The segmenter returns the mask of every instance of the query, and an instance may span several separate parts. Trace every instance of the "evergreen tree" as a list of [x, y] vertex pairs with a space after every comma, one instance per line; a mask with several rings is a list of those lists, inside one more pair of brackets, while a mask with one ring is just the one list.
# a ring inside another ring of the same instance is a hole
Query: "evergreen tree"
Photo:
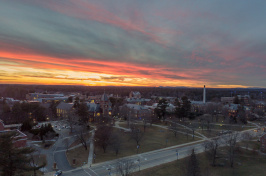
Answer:
[[159, 118], [159, 119], [163, 118], [163, 122], [165, 119], [166, 109], [168, 106], [167, 100], [166, 99], [163, 99], [159, 100], [159, 101], [155, 110], [155, 112]]
[[190, 176], [201, 176], [199, 164], [195, 154], [194, 150], [193, 148], [192, 153], [189, 160], [187, 168], [187, 174], [185, 175]]
[[76, 114], [77, 113], [80, 117], [80, 121], [84, 123], [87, 123], [88, 121], [88, 114], [89, 116], [88, 108], [86, 104], [87, 103], [84, 103], [80, 104], [77, 108]]
[[233, 103], [236, 104], [240, 104], [240, 101], [237, 95], [234, 97]]
[[31, 160], [29, 156], [29, 154], [33, 153], [35, 149], [29, 148], [31, 147], [18, 148], [14, 146], [14, 142], [19, 139], [17, 133], [15, 132], [10, 132], [6, 133], [0, 134], [0, 168], [1, 172], [0, 172], [2, 176], [11, 176], [15, 175], [16, 172], [20, 171], [25, 171], [34, 170], [34, 167], [31, 166]]

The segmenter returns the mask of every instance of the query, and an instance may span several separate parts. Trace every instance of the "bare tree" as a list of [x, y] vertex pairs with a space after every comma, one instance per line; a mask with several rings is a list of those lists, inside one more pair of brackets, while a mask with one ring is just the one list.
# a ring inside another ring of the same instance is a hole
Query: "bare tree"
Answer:
[[198, 160], [197, 159], [195, 154], [194, 149], [193, 149], [190, 157], [188, 163], [186, 176], [201, 176], [201, 174]]
[[216, 160], [218, 157], [218, 148], [220, 145], [220, 138], [214, 138], [210, 140], [205, 142], [204, 145], [208, 158], [210, 158], [212, 165], [212, 166], [216, 166]]
[[[211, 103], [207, 105], [205, 110], [206, 112], [207, 113], [211, 115], [212, 121], [213, 123], [213, 120], [214, 116], [218, 113], [219, 109], [219, 104], [215, 103]], [[216, 116], [216, 121], [217, 123], [218, 119]]]
[[203, 127], [203, 123], [204, 125], [205, 126], [206, 126], [208, 132], [212, 131], [211, 130], [211, 123], [210, 125], [211, 121], [211, 117], [212, 119], [211, 115], [206, 115], [202, 116], [201, 120], [202, 118], [202, 129]]
[[112, 148], [114, 151], [117, 156], [121, 148], [122, 142], [120, 135], [117, 133], [113, 133], [111, 136], [111, 144]]
[[129, 108], [125, 105], [121, 107], [119, 111], [119, 118], [128, 119]]
[[112, 144], [111, 143], [112, 127], [104, 125], [99, 125], [96, 130], [94, 140], [95, 138], [95, 144], [98, 146], [102, 147], [102, 148], [105, 154], [108, 145]]
[[170, 125], [169, 127], [168, 125], [168, 131], [169, 129], [172, 133], [173, 131], [174, 136], [177, 137], [178, 129], [178, 125], [174, 122], [173, 121]]
[[247, 131], [248, 132], [244, 132], [242, 135], [242, 140], [243, 138], [245, 145], [246, 143], [246, 149], [248, 149], [248, 146], [250, 142], [251, 139], [252, 141], [252, 135]]
[[35, 156], [32, 152], [30, 155], [30, 164], [32, 168], [33, 172], [33, 175], [36, 176], [37, 176], [37, 175], [36, 171], [45, 166], [46, 166], [46, 162], [43, 162], [43, 163], [39, 165], [40, 159], [39, 161], [41, 151], [37, 149], [35, 149], [36, 154]]
[[77, 135], [78, 136], [76, 136], [80, 143], [81, 143], [84, 147], [86, 151], [88, 147], [87, 146], [87, 140], [86, 135], [85, 137], [86, 132], [85, 128], [81, 128], [83, 129], [80, 129]]
[[224, 121], [228, 119], [229, 117], [229, 108], [227, 107], [223, 107], [221, 111], [222, 114], [224, 118]]
[[75, 114], [74, 112], [70, 111], [67, 116], [67, 121], [69, 125], [70, 129], [70, 133], [74, 132], [73, 131], [74, 124], [77, 120], [78, 119]]
[[237, 132], [232, 132], [230, 133], [226, 136], [225, 137], [226, 143], [228, 147], [227, 149], [229, 161], [230, 163], [230, 167], [233, 167], [234, 166], [234, 162], [236, 155], [237, 145], [237, 141], [239, 138], [239, 133]]
[[129, 176], [131, 172], [132, 173], [135, 170], [137, 166], [135, 164], [133, 160], [127, 159], [120, 159], [122, 160], [118, 160], [116, 164], [116, 171], [118, 175], [123, 176]]
[[193, 123], [190, 123], [188, 126], [192, 132], [192, 135], [194, 141], [195, 133], [195, 132], [197, 128], [197, 124]]
[[142, 139], [144, 134], [143, 133], [136, 125], [131, 125], [131, 137], [136, 143], [138, 148], [139, 146], [139, 144], [141, 140]]

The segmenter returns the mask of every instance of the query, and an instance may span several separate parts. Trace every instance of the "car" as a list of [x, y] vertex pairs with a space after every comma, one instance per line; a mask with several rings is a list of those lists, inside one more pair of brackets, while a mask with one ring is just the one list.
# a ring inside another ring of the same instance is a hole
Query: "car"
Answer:
[[55, 171], [57, 172], [53, 175], [56, 176], [62, 175], [62, 171], [61, 170], [57, 170], [59, 171]]

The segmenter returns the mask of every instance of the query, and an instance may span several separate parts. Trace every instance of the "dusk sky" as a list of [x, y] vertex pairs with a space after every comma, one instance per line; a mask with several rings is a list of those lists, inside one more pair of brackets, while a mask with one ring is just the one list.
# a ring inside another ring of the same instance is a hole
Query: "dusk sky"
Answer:
[[209, 87], [266, 87], [266, 0], [260, 0], [113, 0], [0, 0], [0, 84], [53, 84], [99, 86], [178, 86], [201, 87], [205, 84]]

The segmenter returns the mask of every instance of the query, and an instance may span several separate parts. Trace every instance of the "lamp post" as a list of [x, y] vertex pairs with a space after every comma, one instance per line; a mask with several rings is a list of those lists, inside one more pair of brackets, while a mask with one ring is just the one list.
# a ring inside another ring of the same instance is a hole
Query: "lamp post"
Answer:
[[109, 172], [109, 175], [111, 175], [111, 168], [108, 168]]

